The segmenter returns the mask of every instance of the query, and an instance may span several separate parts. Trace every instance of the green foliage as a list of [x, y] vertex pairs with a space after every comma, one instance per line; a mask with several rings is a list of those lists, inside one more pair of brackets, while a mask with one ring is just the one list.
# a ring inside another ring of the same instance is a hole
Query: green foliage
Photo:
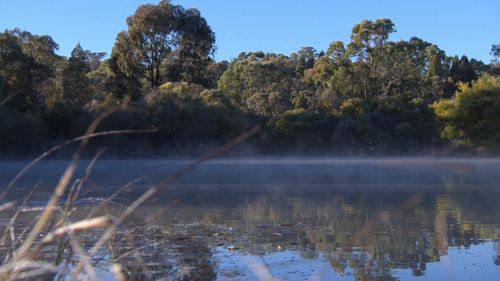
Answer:
[[222, 75], [225, 73], [229, 66], [229, 63], [226, 61], [217, 62], [213, 61], [207, 67], [205, 74], [205, 79], [207, 82], [207, 88], [212, 89], [213, 89], [217, 88], [217, 84]]
[[50, 111], [46, 111], [41, 115], [49, 140], [61, 140], [70, 137], [76, 137], [83, 134], [86, 130], [87, 126], [91, 123], [93, 117], [90, 113], [79, 108], [69, 107], [65, 104], [60, 102], [54, 104]]
[[493, 44], [491, 50], [491, 54], [493, 58], [493, 62], [499, 62], [500, 58], [500, 44]]
[[206, 90], [198, 94], [190, 93], [182, 93], [182, 90], [173, 88], [168, 93], [163, 95], [153, 103], [147, 104], [147, 118], [146, 122], [160, 131], [150, 138], [152, 146], [158, 149], [165, 149], [170, 147], [174, 151], [182, 151], [182, 144], [189, 141], [190, 145], [201, 145], [213, 143], [221, 144], [240, 133], [246, 127], [245, 123], [241, 118], [242, 113], [232, 106], [223, 94]]
[[331, 152], [335, 151], [335, 147], [331, 146], [331, 136], [336, 124], [335, 116], [329, 115], [325, 115], [301, 108], [287, 111], [275, 119], [270, 120], [267, 125], [266, 132], [266, 144], [265, 151], [271, 153], [277, 153], [282, 152], [286, 153], [292, 150], [296, 153], [317, 153], [321, 151], [327, 150]]
[[496, 150], [500, 148], [500, 78], [487, 75], [485, 75], [473, 82], [470, 87], [467, 83], [460, 83], [454, 98], [437, 101], [433, 106], [439, 120], [444, 124], [441, 132], [442, 136], [459, 144], [475, 147], [482, 147]]
[[87, 104], [92, 97], [91, 87], [90, 82], [87, 76], [91, 70], [87, 54], [78, 43], [71, 53], [71, 56], [68, 60], [67, 64], [63, 67], [62, 76], [62, 83], [61, 88], [63, 100], [65, 105], [71, 108], [79, 108]]
[[105, 84], [107, 89], [111, 95], [120, 100], [129, 95], [133, 100], [137, 100], [141, 95], [141, 81], [142, 73], [141, 64], [134, 54], [134, 50], [130, 46], [129, 40], [125, 32], [120, 32], [117, 36], [112, 52], [111, 57], [108, 62], [111, 73], [107, 78]]
[[38, 115], [31, 112], [19, 112], [15, 110], [10, 110], [0, 106], [0, 156], [5, 157], [23, 157], [27, 156], [34, 151], [40, 151], [45, 149], [43, 142], [47, 137], [46, 128]]
[[492, 57], [491, 64], [492, 62], [491, 69], [491, 74], [498, 76], [500, 76], [500, 44], [495, 44], [497, 45], [492, 45], [491, 52]]
[[115, 63], [112, 68], [115, 72], [119, 83], [131, 83], [127, 80], [136, 80], [143, 77], [150, 82], [150, 87], [156, 89], [165, 81], [183, 81], [194, 83], [207, 84], [203, 73], [211, 60], [210, 56], [214, 50], [215, 36], [205, 20], [195, 8], [186, 10], [181, 6], [172, 4], [166, 0], [162, 0], [157, 5], [151, 4], [146, 4], [139, 6], [134, 14], [127, 19], [128, 30], [118, 34], [113, 50], [112, 57]]
[[2, 82], [2, 90], [0, 93], [0, 100], [7, 103], [12, 108], [21, 111], [33, 111], [38, 109], [40, 102], [38, 94], [36, 90], [38, 83], [46, 77], [43, 72], [43, 65], [38, 64], [35, 59], [24, 53], [16, 35], [7, 31], [0, 34], [0, 75]]
[[470, 82], [477, 79], [477, 75], [473, 67], [466, 56], [462, 56], [459, 60], [458, 56], [455, 56], [452, 61], [451, 67], [450, 70], [450, 75], [454, 82], [458, 83], [459, 82]]
[[293, 81], [295, 70], [291, 61], [287, 58], [273, 54], [248, 53], [240, 55], [240, 58], [232, 63], [229, 68], [221, 77], [218, 84], [220, 90], [226, 93], [248, 111], [264, 116], [274, 116], [283, 112], [291, 108]]
[[434, 113], [427, 102], [424, 99], [407, 94], [400, 96], [384, 97], [377, 100], [375, 111], [372, 118], [377, 130], [383, 134], [383, 144], [384, 148], [388, 153], [392, 150], [406, 152], [417, 152], [421, 151], [430, 152], [438, 145], [439, 135]]
[[57, 97], [57, 89], [58, 77], [60, 70], [60, 65], [63, 59], [54, 53], [58, 48], [58, 46], [51, 37], [46, 35], [41, 36], [32, 34], [26, 31], [22, 31], [18, 29], [4, 32], [0, 36], [4, 40], [0, 47], [3, 51], [2, 59], [3, 63], [0, 66], [0, 77], [3, 76], [0, 80], [4, 80], [3, 91], [4, 95], [10, 100], [10, 105], [22, 111], [39, 111]]
[[46, 72], [53, 74], [56, 70], [58, 61], [61, 60], [61, 57], [54, 53], [59, 47], [57, 43], [55, 43], [51, 37], [47, 35], [34, 35], [27, 31], [23, 31], [19, 29], [15, 29], [9, 32], [15, 36], [22, 49], [23, 53], [32, 58], [37, 63], [44, 66]]
[[199, 11], [191, 8], [184, 11], [185, 12], [181, 15], [179, 28], [180, 30], [180, 41], [178, 49], [176, 53], [178, 57], [176, 64], [181, 69], [180, 74], [181, 81], [208, 86], [210, 82], [205, 76], [208, 65], [212, 63], [211, 57], [215, 50], [215, 35], [206, 21], [201, 15]]
[[312, 68], [314, 65], [315, 61], [317, 57], [317, 51], [312, 47], [304, 47], [300, 49], [299, 48], [295, 71], [297, 77], [303, 77], [305, 71]]
[[[156, 128], [160, 132], [153, 134], [110, 138], [93, 141], [90, 149], [110, 145], [112, 153], [121, 151], [128, 155], [160, 155], [185, 152], [198, 153], [207, 147], [224, 143], [255, 124], [262, 125], [262, 135], [251, 142], [258, 151], [269, 153], [334, 153], [339, 154], [430, 153], [447, 150], [448, 141], [465, 149], [480, 147], [498, 149], [499, 134], [498, 67], [498, 45], [492, 48], [492, 66], [468, 57], [450, 57], [437, 46], [416, 37], [398, 41], [389, 40], [396, 27], [390, 19], [364, 20], [353, 26], [350, 42], [333, 41], [325, 52], [309, 47], [301, 48], [289, 56], [261, 51], [243, 52], [231, 62], [213, 62], [215, 34], [197, 9], [187, 9], [164, 0], [156, 4], [141, 5], [127, 20], [127, 30], [118, 33], [111, 55], [105, 60], [105, 53], [86, 51], [78, 43], [69, 58], [56, 55], [57, 45], [50, 36], [41, 36], [17, 29], [0, 33], [0, 153], [20, 153], [24, 149], [36, 152], [61, 140], [82, 134], [96, 115], [111, 107], [118, 106], [128, 97], [137, 112], [117, 114], [105, 121], [100, 129], [133, 129]], [[26, 139], [24, 129], [35, 133], [36, 137]]]
[[352, 29], [351, 41], [349, 48], [350, 53], [358, 58], [358, 60], [370, 59], [370, 56], [375, 55], [374, 51], [381, 48], [388, 38], [391, 33], [395, 32], [394, 25], [390, 19], [384, 19], [378, 19], [374, 21], [369, 20], [365, 20], [355, 25]]

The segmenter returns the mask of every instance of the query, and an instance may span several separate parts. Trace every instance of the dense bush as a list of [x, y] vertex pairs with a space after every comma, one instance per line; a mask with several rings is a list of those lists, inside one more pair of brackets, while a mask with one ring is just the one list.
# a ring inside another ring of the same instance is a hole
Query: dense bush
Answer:
[[487, 148], [496, 150], [500, 149], [500, 77], [496, 77], [485, 75], [470, 84], [460, 83], [457, 91], [453, 98], [438, 101], [433, 105], [438, 118], [442, 123], [443, 127], [441, 133], [443, 137], [452, 141], [457, 144], [480, 148], [482, 149]]
[[[466, 151], [485, 150], [499, 150], [500, 96], [497, 59], [490, 65], [465, 57], [449, 57], [437, 46], [418, 38], [393, 42], [388, 39], [395, 29], [391, 19], [364, 20], [353, 27], [350, 42], [333, 41], [324, 53], [307, 46], [289, 55], [266, 53], [261, 51], [242, 53], [231, 62], [215, 62], [212, 58], [215, 36], [199, 12], [162, 1], [158, 5], [149, 4], [140, 6], [134, 15], [127, 19], [127, 30], [119, 33], [110, 57], [83, 49], [78, 43], [69, 58], [56, 55], [57, 45], [49, 36], [40, 36], [16, 29], [0, 33], [0, 154], [4, 156], [19, 156], [42, 152], [46, 148], [84, 133], [87, 127], [99, 114], [128, 100], [134, 111], [116, 113], [103, 122], [97, 130], [132, 129], [156, 129], [157, 133], [108, 137], [91, 141], [89, 154], [106, 145], [110, 155], [153, 156], [197, 154], [224, 143], [255, 125], [260, 125], [262, 129], [260, 136], [250, 141], [251, 151], [269, 154], [287, 153], [304, 154], [396, 154], [431, 153], [459, 149]], [[155, 36], [162, 44], [152, 45], [147, 36]], [[179, 44], [174, 44], [167, 38], [175, 38]]]

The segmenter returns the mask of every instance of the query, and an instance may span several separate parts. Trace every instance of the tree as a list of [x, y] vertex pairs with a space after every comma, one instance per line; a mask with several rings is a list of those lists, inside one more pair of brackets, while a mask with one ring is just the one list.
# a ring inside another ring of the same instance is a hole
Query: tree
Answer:
[[500, 44], [495, 44], [497, 45], [492, 45], [491, 51], [492, 59], [491, 63], [492, 61], [491, 73], [495, 75], [500, 75]]
[[483, 76], [469, 85], [468, 83], [459, 83], [457, 92], [453, 98], [441, 100], [437, 102], [433, 105], [437, 118], [442, 122], [443, 126], [441, 133], [443, 137], [460, 144], [475, 147], [482, 147], [494, 149], [500, 148], [500, 82], [500, 78], [487, 75]]
[[167, 1], [161, 1], [158, 5], [148, 4], [139, 6], [134, 14], [127, 18], [128, 32], [122, 33], [126, 38], [123, 42], [130, 44], [134, 54], [146, 73], [146, 78], [151, 84], [151, 88], [157, 88], [161, 85], [160, 68], [161, 64], [179, 43], [179, 36], [176, 19], [179, 16], [181, 7], [172, 5]]
[[[295, 71], [294, 66], [289, 59], [284, 57], [273, 54], [266, 54], [263, 58], [259, 58], [260, 52], [243, 54], [236, 61], [232, 62], [227, 71], [221, 77], [218, 83], [218, 89], [222, 91], [234, 99], [242, 105], [250, 105], [251, 110], [256, 109], [255, 105], [268, 105], [267, 97], [273, 92], [273, 100], [280, 105], [275, 108], [282, 108], [284, 100], [288, 101], [289, 106], [291, 106], [291, 96]], [[263, 112], [270, 113], [269, 110], [258, 109], [257, 112]], [[248, 104], [246, 100], [252, 97], [252, 101]], [[276, 98], [277, 93], [282, 97]]]
[[373, 52], [381, 48], [388, 38], [391, 33], [395, 32], [394, 25], [390, 19], [383, 18], [373, 21], [369, 20], [365, 20], [355, 25], [352, 29], [351, 42], [349, 45], [350, 53], [359, 60], [369, 60], [371, 55], [373, 57]]
[[88, 60], [87, 52], [83, 49], [79, 43], [78, 43], [72, 51], [69, 59], [62, 72], [62, 95], [64, 103], [71, 108], [78, 108], [86, 104], [92, 98], [91, 93], [90, 83], [87, 75], [91, 69]]
[[27, 31], [23, 31], [17, 28], [8, 32], [16, 37], [18, 42], [21, 47], [24, 54], [33, 58], [35, 62], [45, 67], [44, 71], [48, 72], [50, 75], [54, 75], [56, 65], [62, 58], [54, 52], [59, 49], [59, 45], [48, 35], [35, 35]]
[[213, 89], [217, 87], [217, 83], [220, 78], [228, 68], [229, 67], [229, 63], [228, 62], [224, 60], [225, 61], [216, 62], [212, 62], [208, 65], [206, 70], [204, 74], [206, 79], [208, 83], [207, 87]]
[[388, 38], [391, 33], [395, 32], [394, 25], [390, 19], [378, 19], [374, 21], [365, 20], [355, 25], [352, 30], [351, 42], [348, 46], [348, 53], [354, 58], [353, 69], [355, 75], [359, 81], [361, 92], [355, 95], [365, 98], [369, 98], [378, 94], [380, 87], [378, 87], [377, 74], [379, 70], [379, 62], [386, 54], [383, 47]]
[[[90, 86], [93, 97], [101, 100], [105, 100], [111, 94], [108, 87], [107, 82], [112, 79], [113, 73], [110, 67], [110, 60], [108, 59], [103, 61], [99, 61], [99, 67], [86, 75], [89, 81]], [[120, 99], [116, 99], [117, 102], [121, 101]], [[92, 66], [89, 67], [92, 69]], [[92, 62], [92, 57], [91, 60]], [[97, 108], [92, 108], [95, 109]]]
[[204, 73], [207, 69], [207, 67], [212, 61], [211, 57], [215, 50], [214, 44], [215, 42], [215, 35], [205, 20], [197, 9], [187, 9], [181, 16], [179, 25], [180, 35], [180, 42], [179, 47], [176, 52], [181, 69], [181, 77], [184, 82], [200, 84], [207, 86], [209, 82], [205, 77]]
[[335, 61], [338, 61], [345, 57], [346, 51], [344, 44], [342, 41], [334, 41], [332, 42], [331, 42], [326, 53], [327, 56], [331, 59]]
[[141, 90], [142, 66], [140, 60], [136, 55], [131, 43], [129, 42], [129, 38], [126, 34], [126, 32], [120, 32], [117, 36], [112, 52], [111, 56], [108, 62], [112, 75], [108, 76], [105, 82], [106, 88], [113, 98], [120, 100], [129, 95], [133, 100], [137, 100], [141, 95]]
[[36, 85], [42, 80], [45, 75], [39, 75], [43, 73], [43, 65], [39, 64], [30, 56], [24, 53], [16, 35], [8, 32], [0, 33], [0, 79], [2, 85], [0, 87], [0, 104], [5, 104], [14, 109], [21, 111], [36, 110], [40, 105], [40, 98], [36, 89]]
[[500, 44], [494, 44], [491, 49], [492, 61], [494, 63], [500, 62]]
[[448, 97], [452, 95], [454, 91], [454, 84], [450, 85], [448, 80], [449, 72], [449, 61], [444, 51], [437, 46], [432, 44], [425, 49], [426, 54], [427, 66], [427, 70], [425, 76], [426, 81], [431, 85], [432, 93], [431, 95], [435, 98]]
[[466, 82], [468, 83], [472, 81], [477, 79], [477, 75], [473, 67], [469, 62], [469, 59], [464, 55], [459, 60], [458, 56], [454, 56], [452, 60], [452, 62], [450, 70], [450, 75], [454, 82], [455, 83], [462, 82]]
[[295, 72], [297, 77], [301, 77], [304, 75], [304, 71], [306, 70], [314, 67], [314, 64], [317, 57], [317, 51], [312, 47], [302, 47], [298, 52], [297, 54], [298, 58], [297, 64]]
[[55, 53], [59, 47], [57, 43], [48, 35], [34, 35], [29, 32], [16, 29], [12, 32], [17, 36], [23, 51], [27, 55], [33, 58], [35, 62], [41, 66], [34, 74], [36, 82], [35, 89], [39, 96], [40, 102], [43, 102], [46, 107], [50, 107], [57, 98], [57, 85], [61, 78], [61, 66], [64, 62], [63, 58]]
[[[205, 20], [196, 9], [185, 10], [182, 6], [172, 4], [166, 0], [162, 0], [157, 5], [147, 4], [139, 6], [133, 15], [127, 18], [128, 30], [118, 34], [112, 56], [127, 60], [127, 64], [122, 62], [118, 66], [133, 65], [150, 83], [150, 87], [157, 90], [167, 76], [161, 70], [164, 63], [171, 60], [175, 66], [179, 66], [183, 69], [176, 78], [184, 78], [190, 82], [202, 80], [200, 73], [209, 63], [209, 56], [213, 53], [215, 37]], [[127, 66], [122, 72], [127, 73]]]

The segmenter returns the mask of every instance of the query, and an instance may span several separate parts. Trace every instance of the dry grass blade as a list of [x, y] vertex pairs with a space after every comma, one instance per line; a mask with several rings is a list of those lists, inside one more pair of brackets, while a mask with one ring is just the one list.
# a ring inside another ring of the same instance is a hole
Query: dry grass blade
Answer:
[[74, 183], [71, 186], [69, 190], [68, 197], [67, 195], [66, 202], [62, 205], [64, 206], [63, 211], [64, 209], [64, 213], [67, 213], [69, 209], [70, 209], [72, 204], [72, 200], [71, 199], [78, 196], [79, 192], [79, 189], [81, 181], [80, 179], [76, 179]]
[[32, 197], [34, 193], [40, 186], [42, 182], [43, 181], [39, 181], [31, 190], [24, 199], [22, 204], [26, 206]]
[[[72, 230], [70, 230], [66, 233], [68, 233], [69, 241], [71, 246], [73, 250], [82, 262], [86, 272], [88, 280], [97, 280], [94, 269], [92, 266], [90, 257], [86, 255], [78, 242], [74, 236]], [[77, 275], [72, 274], [71, 279], [76, 279]]]
[[21, 262], [7, 264], [0, 267], [0, 276], [4, 277], [3, 275], [7, 273], [12, 273], [16, 275], [11, 278], [7, 278], [4, 280], [13, 280], [20, 279], [19, 276], [23, 271], [29, 272], [35, 270], [39, 273], [43, 274], [50, 273], [54, 273], [58, 272], [58, 268], [54, 266], [47, 263], [32, 261], [19, 261]]
[[167, 206], [160, 209], [152, 215], [145, 220], [145, 224], [149, 224], [154, 221], [168, 209], [168, 206]]
[[103, 201], [99, 203], [96, 207], [91, 210], [91, 213], [86, 217], [89, 218], [93, 216], [98, 213], [117, 196], [124, 191], [128, 189], [134, 185], [142, 180], [142, 178], [137, 178], [128, 183], [123, 186], [117, 191]]
[[[35, 218], [25, 225], [22, 231], [18, 234], [16, 239], [14, 243], [12, 244], [16, 245], [26, 234], [29, 230], [31, 225], [35, 225], [34, 224], [39, 218], [39, 216], [36, 216]], [[11, 219], [11, 221], [9, 224], [9, 228], [12, 227], [13, 223], [15, 223], [15, 220], [17, 220], [17, 216], [16, 218]], [[4, 240], [3, 239], [1, 243], [2, 246], [4, 242]], [[4, 237], [1, 238], [4, 239]]]
[[0, 205], [0, 212], [4, 211], [13, 207], [14, 207], [15, 203], [14, 205], [14, 202], [9, 202], [7, 203], [6, 203], [2, 205]]
[[45, 275], [50, 272], [51, 273], [57, 273], [54, 271], [48, 271], [47, 269], [43, 268], [38, 268], [40, 269], [35, 269], [24, 272], [17, 274], [15, 278], [10, 280], [29, 280], [33, 278], [41, 277], [41, 276]]
[[1, 200], [17, 181], [33, 166], [44, 158], [63, 147], [76, 142], [80, 142], [80, 144], [73, 155], [71, 163], [66, 170], [67, 173], [79, 158], [81, 152], [88, 143], [91, 138], [101, 136], [113, 135], [113, 132], [117, 132], [122, 131], [118, 134], [135, 133], [141, 133], [154, 132], [157, 130], [126, 130], [108, 131], [96, 133], [95, 132], [100, 123], [114, 113], [120, 111], [129, 111], [133, 112], [138, 110], [128, 107], [130, 97], [126, 97], [120, 107], [112, 107], [102, 113], [94, 119], [87, 129], [84, 135], [75, 138], [54, 147], [41, 154], [41, 155], [33, 160], [14, 177], [5, 189], [0, 195]]
[[249, 138], [258, 132], [261, 129], [257, 126], [249, 131], [241, 135], [222, 147], [213, 151], [191, 163], [173, 175], [166, 178], [157, 185], [152, 187], [144, 193], [138, 198], [128, 207], [105, 233], [100, 240], [94, 246], [91, 251], [92, 255], [96, 253], [98, 249], [102, 247], [103, 243], [109, 239], [116, 228], [122, 222], [142, 204], [153, 195], [193, 169], [200, 164], [226, 152], [233, 147]]
[[[24, 259], [28, 253], [31, 246], [39, 233], [43, 230], [52, 214], [52, 207], [56, 206], [57, 202], [62, 196], [68, 184], [76, 169], [77, 163], [81, 153], [88, 143], [90, 139], [88, 136], [93, 134], [101, 122], [112, 114], [118, 111], [128, 111], [127, 106], [128, 100], [122, 104], [121, 108], [111, 108], [104, 112], [95, 119], [93, 121], [88, 128], [85, 135], [81, 137], [80, 143], [74, 154], [70, 163], [61, 177], [55, 189], [46, 206], [47, 207], [42, 213], [39, 220], [35, 224], [33, 228], [24, 242], [17, 251], [16, 255], [16, 259]], [[138, 133], [134, 130], [124, 130], [129, 132]], [[5, 192], [14, 184], [9, 185]], [[36, 163], [40, 157], [31, 163]], [[105, 136], [109, 131], [107, 132], [103, 132]], [[4, 195], [4, 192], [0, 197]]]
[[[81, 142], [74, 153], [70, 163], [65, 170], [47, 203], [45, 207], [24, 241], [16, 250], [10, 259], [0, 266], [0, 279], [7, 277], [10, 279], [18, 277], [19, 272], [13, 271], [14, 266], [24, 262], [29, 262], [37, 258], [41, 248], [40, 243], [33, 252], [31, 249], [39, 234], [43, 229], [47, 227], [57, 203], [64, 193], [70, 180], [74, 173], [81, 153], [88, 143], [90, 139], [94, 137], [114, 135], [118, 134], [155, 132], [155, 129], [141, 130], [121, 130], [100, 132], [96, 133], [95, 131], [102, 121], [115, 112], [120, 111], [135, 111], [127, 106], [130, 99], [125, 99], [121, 107], [111, 108], [104, 112], [94, 119], [84, 135], [67, 141], [50, 149], [32, 161], [21, 170], [7, 186], [0, 195], [0, 199], [4, 198], [9, 191], [19, 179], [37, 163], [46, 157], [65, 146], [77, 142]], [[45, 239], [45, 244], [71, 231], [88, 229], [92, 227], [106, 227], [111, 223], [108, 217], [87, 220], [54, 230]]]
[[137, 263], [142, 269], [144, 273], [148, 273], [148, 269], [145, 262], [140, 253], [138, 248], [135, 246], [135, 242], [133, 237], [128, 230], [124, 232], [124, 236], [129, 246], [132, 250], [134, 253], [135, 258]]
[[100, 217], [89, 219], [84, 220], [60, 227], [55, 230], [51, 232], [43, 239], [42, 244], [46, 244], [54, 241], [55, 239], [65, 235], [70, 232], [82, 231], [87, 230], [98, 228], [105, 228], [109, 226], [113, 221], [111, 217], [107, 216]]
[[70, 190], [64, 209], [64, 211], [69, 217], [70, 210], [74, 205], [74, 204], [78, 198], [79, 195], [84, 183], [90, 178], [90, 175], [95, 164], [98, 158], [104, 153], [105, 149], [100, 149], [86, 168], [84, 177], [80, 180], [78, 182], [76, 186]]
[[117, 257], [113, 258], [114, 263], [115, 262], [118, 262], [133, 255], [135, 255], [139, 250], [139, 252], [145, 248], [144, 246], [140, 247], [137, 247], [134, 249], [128, 251], [124, 253]]
[[5, 196], [19, 179], [27, 173], [32, 167], [45, 158], [52, 154], [56, 151], [64, 147], [69, 145], [83, 140], [87, 140], [92, 138], [99, 137], [114, 135], [127, 134], [136, 134], [157, 132], [157, 129], [147, 129], [143, 130], [113, 130], [94, 133], [87, 134], [74, 138], [63, 143], [59, 145], [53, 147], [42, 154], [33, 160], [28, 164], [12, 179], [4, 190], [0, 195], [0, 199], [3, 199]]
[[[111, 237], [121, 223], [129, 216], [141, 205], [154, 195], [156, 193], [163, 189], [182, 176], [186, 174], [202, 163], [214, 158], [225, 153], [235, 146], [243, 142], [256, 134], [260, 130], [260, 126], [255, 126], [250, 130], [242, 134], [226, 144], [217, 149], [214, 150], [192, 162], [174, 174], [165, 178], [158, 184], [150, 188], [132, 203], [106, 230], [102, 236], [90, 250], [90, 255], [92, 256], [97, 254], [97, 253]], [[81, 262], [75, 271], [81, 271], [82, 267]]]
[[[106, 228], [104, 234], [94, 245], [88, 254], [93, 257], [112, 236], [120, 224], [142, 204], [154, 194], [167, 186], [202, 163], [220, 155], [226, 152], [236, 145], [256, 134], [260, 128], [257, 126], [223, 146], [194, 161], [173, 175], [165, 178], [158, 184], [150, 188], [132, 203], [117, 219], [113, 220], [108, 216], [93, 218], [65, 225], [52, 231], [37, 245], [36, 250], [31, 250], [40, 232], [47, 227], [50, 219], [57, 206], [57, 202], [63, 195], [76, 169], [77, 162], [80, 155], [90, 138], [118, 134], [153, 132], [157, 130], [122, 130], [101, 132], [95, 133], [94, 131], [102, 121], [114, 111], [108, 111], [97, 118], [89, 127], [86, 134], [63, 143], [47, 151], [28, 164], [9, 184], [0, 195], [2, 199], [19, 179], [37, 163], [55, 151], [67, 145], [80, 141], [80, 145], [75, 152], [70, 163], [61, 177], [53, 193], [32, 229], [25, 239], [23, 243], [0, 268], [0, 279], [6, 277], [10, 280], [25, 276], [34, 276], [43, 271], [38, 267], [32, 267], [31, 269], [26, 266], [21, 269], [18, 265], [32, 265], [39, 254], [39, 250], [45, 245], [67, 235], [70, 239], [71, 248], [82, 258], [72, 276], [78, 276], [79, 272], [84, 268], [90, 278], [95, 276], [88, 256], [84, 254], [77, 241], [73, 236], [74, 232], [83, 231], [98, 228]], [[77, 183], [79, 188], [74, 189], [67, 201], [68, 205], [72, 205], [84, 181]], [[87, 169], [86, 177], [87, 179], [97, 156]], [[3, 204], [1, 208], [6, 208], [11, 205]], [[134, 242], [129, 238], [129, 243]]]
[[[0, 245], [3, 246], [5, 245], [6, 239], [8, 235], [8, 231], [13, 228], [13, 227], [22, 211], [22, 209], [18, 208], [16, 212], [11, 218], [8, 225], [5, 227], [5, 231], [4, 235], [0, 238]], [[32, 189], [25, 198], [23, 202], [23, 205], [27, 205], [26, 204], [30, 199], [35, 190], [37, 189], [40, 184], [40, 182], [38, 182]], [[13, 207], [14, 206], [14, 202], [10, 202], [0, 206], [0, 212], [1, 212], [8, 209]]]

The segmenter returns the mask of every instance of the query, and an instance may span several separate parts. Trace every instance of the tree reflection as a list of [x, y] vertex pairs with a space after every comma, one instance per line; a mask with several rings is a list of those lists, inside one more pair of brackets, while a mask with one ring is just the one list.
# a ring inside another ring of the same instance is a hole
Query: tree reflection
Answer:
[[[348, 267], [353, 270], [356, 280], [394, 280], [390, 273], [394, 269], [410, 269], [414, 276], [425, 275], [428, 262], [438, 262], [443, 255], [447, 255], [449, 247], [468, 247], [481, 243], [486, 239], [500, 239], [500, 207], [493, 203], [500, 198], [497, 194], [488, 198], [477, 199], [478, 194], [472, 191], [462, 192], [442, 191], [413, 193], [407, 190], [385, 192], [360, 190], [350, 191], [332, 188], [328, 189], [313, 189], [289, 190], [284, 192], [280, 187], [259, 192], [246, 190], [230, 191], [226, 190], [223, 197], [211, 197], [215, 201], [205, 202], [201, 213], [199, 206], [193, 206], [186, 202], [181, 208], [187, 221], [202, 221], [210, 225], [230, 225], [234, 230], [228, 234], [228, 239], [236, 242], [241, 251], [259, 255], [267, 255], [284, 249], [298, 251], [303, 259], [314, 259], [323, 253], [336, 273], [342, 276]], [[500, 243], [495, 242], [495, 265], [500, 262]], [[488, 213], [482, 211], [486, 203], [488, 207]], [[204, 198], [201, 190], [197, 197]]]

